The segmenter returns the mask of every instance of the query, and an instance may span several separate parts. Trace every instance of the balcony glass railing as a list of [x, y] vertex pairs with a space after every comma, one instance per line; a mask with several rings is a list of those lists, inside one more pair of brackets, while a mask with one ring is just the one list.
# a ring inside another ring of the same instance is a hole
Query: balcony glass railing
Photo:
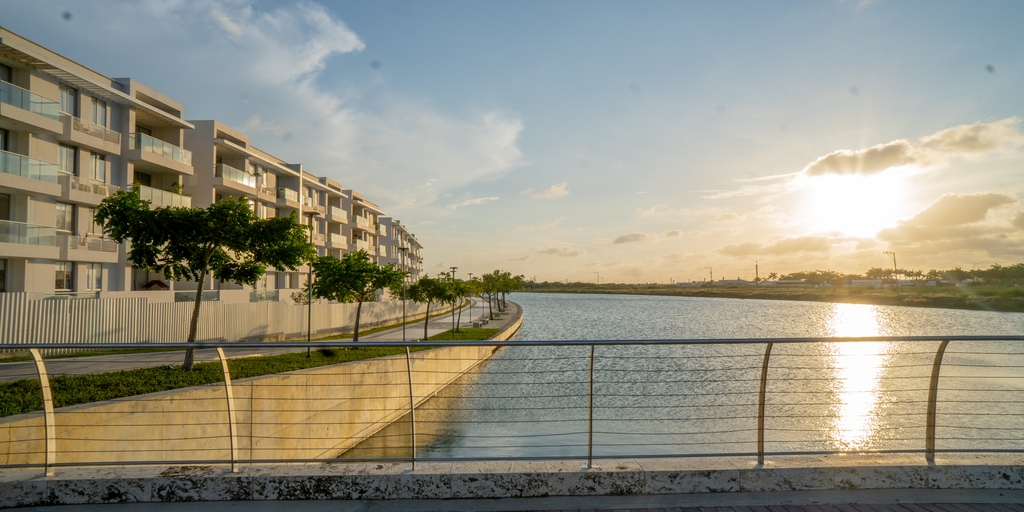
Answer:
[[333, 244], [342, 244], [346, 243], [346, 239], [344, 235], [336, 233], [331, 233], [329, 236], [329, 241]]
[[44, 162], [21, 155], [4, 151], [0, 151], [0, 172], [4, 173], [38, 180], [51, 183], [58, 183], [58, 166], [55, 164]]
[[135, 185], [133, 188], [138, 191], [140, 199], [150, 201], [153, 206], [162, 207], [170, 206], [171, 207], [191, 207], [191, 197], [178, 194], [168, 191], [157, 189], [142, 185]]
[[29, 224], [11, 221], [0, 221], [0, 243], [8, 243], [39, 246], [56, 246], [56, 231], [55, 227]]
[[364, 228], [368, 227], [370, 224], [370, 220], [364, 217], [357, 217], [359, 216], [355, 217], [356, 223], [359, 226]]
[[16, 86], [7, 82], [0, 81], [0, 103], [8, 104], [57, 121], [60, 121], [60, 106], [59, 102], [48, 99]]
[[168, 158], [183, 164], [192, 165], [192, 153], [187, 150], [166, 142], [141, 133], [131, 133], [129, 139], [129, 149], [133, 150], [137, 149]]
[[367, 252], [370, 252], [370, 246], [368, 242], [360, 240], [356, 240], [354, 243], [355, 249], [356, 251], [361, 250], [363, 250]]
[[330, 216], [336, 219], [347, 220], [348, 216], [347, 212], [341, 208], [331, 206], [330, 209]]
[[283, 198], [290, 201], [297, 202], [299, 201], [299, 195], [297, 191], [288, 188], [282, 187], [277, 188], [277, 198]]
[[255, 188], [256, 184], [256, 180], [255, 176], [227, 165], [221, 164], [216, 164], [215, 169], [215, 177], [223, 178], [246, 186]]

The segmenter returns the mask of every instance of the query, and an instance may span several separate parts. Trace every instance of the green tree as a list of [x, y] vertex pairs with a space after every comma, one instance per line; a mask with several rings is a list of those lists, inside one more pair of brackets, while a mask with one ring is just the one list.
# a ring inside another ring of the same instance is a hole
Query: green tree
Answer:
[[499, 291], [500, 285], [499, 281], [500, 277], [500, 271], [496, 270], [489, 274], [483, 274], [481, 281], [481, 288], [483, 293], [487, 296], [489, 311], [489, 318], [493, 319], [493, 303]]
[[318, 257], [312, 265], [317, 278], [312, 284], [313, 297], [348, 303], [357, 302], [357, 307], [353, 339], [358, 342], [362, 303], [376, 300], [380, 291], [387, 289], [394, 295], [400, 295], [402, 286], [402, 279], [408, 274], [389, 265], [382, 267], [370, 261], [368, 253], [362, 249], [354, 253], [344, 254], [341, 259], [331, 256]]
[[[315, 249], [308, 241], [307, 227], [298, 223], [295, 216], [258, 219], [246, 198], [238, 199], [228, 198], [204, 208], [166, 207], [151, 209], [149, 201], [141, 200], [137, 192], [122, 191], [103, 200], [97, 209], [95, 219], [115, 242], [129, 244], [128, 257], [134, 267], [162, 273], [168, 281], [188, 280], [198, 283], [187, 343], [195, 342], [202, 301], [202, 289], [208, 275], [217, 280], [253, 285], [264, 275], [268, 267], [296, 270], [299, 265], [315, 256]], [[187, 349], [182, 370], [190, 372], [194, 356], [193, 349]]]
[[442, 280], [428, 277], [422, 277], [414, 284], [407, 289], [407, 297], [417, 303], [421, 303], [426, 304], [426, 310], [424, 320], [424, 333], [423, 340], [428, 339], [429, 308], [431, 302], [441, 302], [445, 296], [446, 292]]

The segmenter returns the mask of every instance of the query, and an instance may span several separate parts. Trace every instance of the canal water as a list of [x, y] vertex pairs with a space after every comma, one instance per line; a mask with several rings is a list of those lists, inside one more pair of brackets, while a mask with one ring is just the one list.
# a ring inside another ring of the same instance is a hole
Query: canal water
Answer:
[[[645, 296], [517, 293], [511, 298], [524, 308], [525, 320], [515, 340], [585, 340], [978, 335], [1018, 335], [1024, 332], [1024, 314], [791, 301]], [[759, 380], [766, 344], [741, 345], [625, 346], [596, 348], [594, 365], [593, 446], [594, 456], [660, 455], [749, 453], [756, 450]], [[774, 346], [771, 354], [766, 403], [766, 450], [778, 452], [818, 450], [903, 450], [924, 448], [927, 391], [938, 342], [823, 342]], [[416, 457], [568, 457], [588, 455], [590, 347], [506, 347], [416, 408]], [[944, 356], [938, 396], [936, 448], [1024, 448], [1024, 344], [1017, 342], [950, 342]], [[412, 448], [408, 415], [343, 454], [343, 458], [409, 457]]]

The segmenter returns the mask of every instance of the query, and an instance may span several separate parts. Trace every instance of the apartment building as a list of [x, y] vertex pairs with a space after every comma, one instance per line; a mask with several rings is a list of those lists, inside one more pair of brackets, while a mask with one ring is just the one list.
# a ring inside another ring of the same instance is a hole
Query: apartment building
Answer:
[[[196, 291], [198, 283], [166, 283], [160, 275], [132, 268], [124, 248], [105, 238], [93, 219], [97, 204], [120, 189], [136, 191], [153, 206], [204, 207], [225, 197], [247, 197], [260, 218], [297, 214], [302, 223], [313, 226], [311, 237], [320, 255], [340, 256], [363, 248], [379, 263], [404, 263], [389, 256], [397, 251], [394, 241], [385, 234], [392, 221], [374, 204], [335, 181], [306, 172], [300, 164], [289, 163], [252, 146], [248, 136], [216, 121], [185, 121], [183, 104], [131, 78], [109, 78], [0, 27], [0, 292], [26, 292], [43, 296], [111, 296], [136, 295], [173, 297], [173, 291]], [[296, 272], [270, 272], [254, 289], [279, 290], [300, 288], [309, 269], [303, 267]], [[399, 238], [418, 259], [422, 246], [408, 232]], [[203, 290], [228, 290], [254, 288], [210, 281], [202, 285]], [[403, 267], [418, 278], [422, 260], [409, 258]]]

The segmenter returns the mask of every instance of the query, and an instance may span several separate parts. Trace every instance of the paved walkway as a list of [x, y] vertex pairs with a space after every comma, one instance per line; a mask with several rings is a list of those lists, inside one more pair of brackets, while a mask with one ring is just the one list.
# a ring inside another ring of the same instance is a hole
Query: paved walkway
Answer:
[[[47, 359], [46, 366], [48, 375], [82, 375], [170, 365], [181, 365], [184, 355], [184, 351], [166, 351], [141, 353], [80, 357]], [[18, 361], [16, 362], [0, 362], [0, 382], [8, 382], [24, 379], [38, 378], [33, 361]], [[302, 348], [224, 348], [225, 353], [228, 358], [237, 358], [257, 356], [268, 356], [302, 351]], [[402, 326], [359, 337], [361, 341], [402, 341]], [[431, 336], [449, 330], [452, 326], [450, 313], [430, 319], [428, 326], [428, 335]], [[417, 339], [423, 336], [423, 322], [419, 321], [406, 325], [407, 340]], [[215, 350], [196, 350], [194, 358], [196, 362], [219, 360]], [[473, 314], [479, 319], [487, 302], [474, 299]], [[462, 312], [462, 327], [472, 327], [472, 322], [468, 308]]]
[[906, 489], [902, 490], [823, 491], [795, 491], [756, 493], [718, 493], [679, 495], [646, 495], [624, 496], [429, 500], [401, 500], [243, 501], [156, 503], [30, 507], [18, 509], [25, 511], [99, 511], [138, 512], [154, 510], [161, 512], [207, 511], [228, 512], [289, 512], [298, 511], [374, 512], [395, 511], [422, 512], [451, 512], [458, 511], [487, 512], [555, 511], [572, 512], [1024, 512], [1024, 491]]

